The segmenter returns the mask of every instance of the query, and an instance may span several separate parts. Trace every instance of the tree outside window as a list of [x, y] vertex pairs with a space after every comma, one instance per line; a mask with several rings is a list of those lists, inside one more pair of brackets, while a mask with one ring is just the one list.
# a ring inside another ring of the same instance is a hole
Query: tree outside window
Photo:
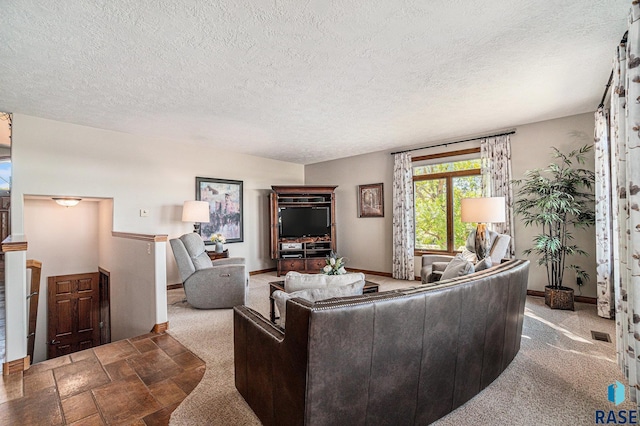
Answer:
[[445, 252], [450, 253], [460, 250], [465, 244], [468, 235], [475, 228], [477, 224], [460, 222], [460, 199], [478, 197], [482, 195], [481, 188], [480, 159], [467, 160], [451, 162], [414, 167], [415, 248], [416, 252]]

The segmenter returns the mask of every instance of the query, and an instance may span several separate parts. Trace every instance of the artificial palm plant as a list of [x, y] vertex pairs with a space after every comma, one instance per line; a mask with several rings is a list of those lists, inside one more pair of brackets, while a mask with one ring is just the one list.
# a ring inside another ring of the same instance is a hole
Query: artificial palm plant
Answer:
[[589, 279], [588, 273], [576, 264], [567, 264], [567, 256], [579, 255], [586, 256], [586, 252], [573, 243], [574, 237], [571, 231], [576, 228], [586, 228], [595, 224], [594, 198], [592, 187], [595, 182], [595, 173], [587, 169], [574, 167], [574, 163], [585, 164], [585, 154], [592, 149], [592, 145], [586, 145], [565, 155], [553, 146], [553, 156], [556, 160], [543, 169], [537, 169], [526, 171], [523, 179], [513, 181], [519, 188], [514, 206], [514, 213], [522, 217], [525, 226], [535, 225], [541, 228], [542, 232], [534, 237], [532, 247], [523, 252], [527, 255], [533, 253], [539, 256], [538, 264], [546, 267], [549, 289], [563, 289], [563, 276], [566, 269], [573, 269], [577, 277], [578, 285]]

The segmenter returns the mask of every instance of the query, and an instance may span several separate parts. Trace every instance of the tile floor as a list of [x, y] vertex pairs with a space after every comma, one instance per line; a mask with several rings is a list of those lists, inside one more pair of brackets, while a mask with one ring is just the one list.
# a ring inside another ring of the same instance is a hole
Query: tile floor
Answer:
[[205, 363], [168, 334], [148, 334], [134, 338], [120, 341], [35, 364], [23, 373], [3, 377], [0, 386], [0, 424], [41, 425], [94, 425], [117, 424], [140, 425], [167, 425], [172, 412], [201, 380], [205, 370]]

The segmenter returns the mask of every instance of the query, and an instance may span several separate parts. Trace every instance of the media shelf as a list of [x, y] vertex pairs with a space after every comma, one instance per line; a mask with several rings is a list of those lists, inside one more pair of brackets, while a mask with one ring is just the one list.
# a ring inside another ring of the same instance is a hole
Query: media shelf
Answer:
[[[335, 186], [274, 186], [270, 195], [271, 257], [277, 261], [277, 270], [278, 276], [290, 271], [294, 271], [310, 273], [319, 273], [326, 264], [325, 258], [332, 252], [336, 250], [335, 215]], [[281, 235], [281, 211], [287, 209], [295, 209], [304, 208], [319, 209], [326, 213], [327, 221], [326, 234], [309, 236], [304, 234], [305, 230], [300, 228], [300, 235]]]

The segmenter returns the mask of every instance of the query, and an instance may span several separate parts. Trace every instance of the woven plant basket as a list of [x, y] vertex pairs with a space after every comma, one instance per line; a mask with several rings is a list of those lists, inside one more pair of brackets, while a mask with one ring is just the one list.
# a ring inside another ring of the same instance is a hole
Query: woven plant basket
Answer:
[[574, 289], [566, 287], [552, 288], [546, 285], [545, 290], [545, 304], [552, 309], [570, 310], [574, 311]]

